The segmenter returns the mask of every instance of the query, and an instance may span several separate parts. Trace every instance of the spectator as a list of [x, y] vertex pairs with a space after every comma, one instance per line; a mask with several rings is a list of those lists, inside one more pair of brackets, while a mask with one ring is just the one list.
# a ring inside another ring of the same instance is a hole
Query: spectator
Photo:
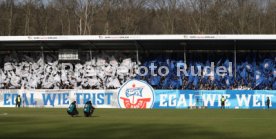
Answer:
[[270, 98], [268, 96], [266, 102], [267, 109], [270, 109]]
[[21, 104], [21, 99], [20, 95], [17, 95], [15, 102], [16, 102], [16, 107], [20, 108]]

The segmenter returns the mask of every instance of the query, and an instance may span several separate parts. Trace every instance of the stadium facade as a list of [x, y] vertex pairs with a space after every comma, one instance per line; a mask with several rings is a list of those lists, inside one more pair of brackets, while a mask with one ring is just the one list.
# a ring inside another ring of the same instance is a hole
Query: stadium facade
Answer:
[[[276, 35], [96, 35], [90, 35], [86, 36], [0, 36], [0, 107], [14, 107], [14, 101], [17, 94], [22, 94], [24, 107], [67, 107], [70, 102], [74, 100], [81, 106], [90, 99], [97, 108], [191, 108], [195, 107], [202, 108], [220, 108], [220, 97], [226, 96], [226, 108], [253, 108], [262, 109], [266, 107], [266, 99], [270, 97], [272, 108], [276, 107], [276, 63]], [[212, 66], [217, 68], [222, 74], [212, 70]]]

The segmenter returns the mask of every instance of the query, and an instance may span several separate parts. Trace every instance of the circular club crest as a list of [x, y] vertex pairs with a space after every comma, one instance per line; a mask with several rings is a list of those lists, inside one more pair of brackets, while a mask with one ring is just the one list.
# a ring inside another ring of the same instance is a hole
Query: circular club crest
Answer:
[[123, 84], [119, 90], [118, 95], [118, 102], [120, 107], [123, 108], [136, 108], [140, 109], [151, 108], [153, 107], [154, 99], [154, 93], [153, 89], [150, 85], [143, 81], [137, 80], [130, 80]]

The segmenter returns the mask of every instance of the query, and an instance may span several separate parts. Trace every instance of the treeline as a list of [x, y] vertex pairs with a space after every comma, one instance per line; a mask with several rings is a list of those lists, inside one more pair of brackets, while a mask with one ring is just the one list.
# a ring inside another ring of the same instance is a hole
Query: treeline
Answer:
[[70, 35], [123, 34], [276, 34], [276, 0], [0, 0], [0, 35]]

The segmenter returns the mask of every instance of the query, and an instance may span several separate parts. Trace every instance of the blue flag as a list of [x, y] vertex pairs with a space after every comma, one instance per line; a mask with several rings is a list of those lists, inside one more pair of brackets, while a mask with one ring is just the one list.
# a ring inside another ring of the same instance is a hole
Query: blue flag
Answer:
[[193, 85], [196, 87], [198, 84], [198, 76], [196, 76], [195, 78], [194, 76]]
[[276, 90], [276, 80], [273, 84], [273, 90]]
[[264, 77], [262, 76], [260, 71], [258, 70], [255, 71], [255, 76], [256, 84], [255, 85], [256, 87], [262, 84], [264, 80]]
[[268, 73], [269, 75], [269, 73], [272, 69], [274, 66], [273, 61], [270, 59], [265, 59], [262, 65], [263, 71], [263, 73], [267, 75]]
[[245, 67], [240, 74], [241, 77], [245, 80], [246, 80], [247, 74]]

